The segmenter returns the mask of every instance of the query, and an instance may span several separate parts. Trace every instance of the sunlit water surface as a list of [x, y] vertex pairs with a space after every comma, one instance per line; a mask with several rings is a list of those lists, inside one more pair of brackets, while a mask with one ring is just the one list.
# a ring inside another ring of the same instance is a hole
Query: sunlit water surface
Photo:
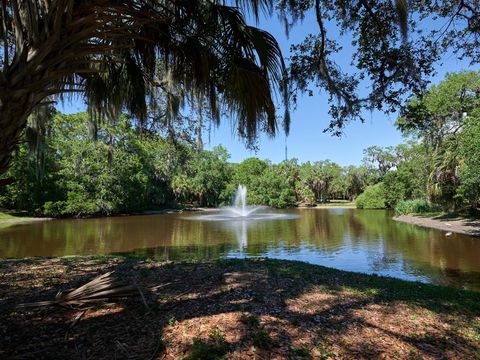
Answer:
[[209, 259], [233, 257], [253, 257], [264, 256], [272, 258], [298, 260], [345, 270], [391, 276], [399, 278], [480, 290], [480, 238], [454, 234], [447, 238], [444, 232], [391, 221], [392, 212], [376, 210], [333, 209], [271, 210], [268, 219], [217, 219], [213, 222], [207, 218], [216, 212], [208, 212], [206, 219], [198, 219], [199, 213], [181, 213], [103, 218], [57, 220], [0, 227], [0, 258], [20, 258], [36, 256], [91, 255], [106, 254], [133, 254], [152, 257], [161, 260], [198, 259]]

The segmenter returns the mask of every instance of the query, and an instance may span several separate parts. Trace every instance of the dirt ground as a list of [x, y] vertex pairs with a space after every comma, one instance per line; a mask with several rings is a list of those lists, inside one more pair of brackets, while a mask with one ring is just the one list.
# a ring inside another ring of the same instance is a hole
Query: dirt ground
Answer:
[[435, 217], [431, 217], [412, 215], [401, 215], [393, 218], [394, 220], [415, 225], [432, 228], [448, 232], [452, 232], [474, 236], [480, 236], [480, 220], [478, 219], [474, 220], [466, 218], [457, 218], [437, 216]]
[[[476, 293], [373, 276], [349, 273], [297, 262], [270, 260], [229, 260], [205, 263], [163, 263], [147, 260], [120, 258], [88, 259], [60, 258], [0, 262], [0, 359], [298, 359], [480, 359], [480, 293]], [[112, 269], [119, 278], [138, 284], [145, 298], [145, 303], [138, 294], [111, 304], [85, 305], [78, 307], [47, 307], [17, 308], [22, 303], [54, 299], [57, 290], [75, 288]]]

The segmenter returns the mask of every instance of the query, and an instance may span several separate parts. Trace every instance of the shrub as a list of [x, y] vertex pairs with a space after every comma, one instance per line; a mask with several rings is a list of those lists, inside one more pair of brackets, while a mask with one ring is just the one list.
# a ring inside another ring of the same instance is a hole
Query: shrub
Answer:
[[53, 217], [59, 217], [62, 215], [62, 211], [65, 206], [65, 202], [61, 201], [54, 202], [50, 201], [48, 201], [43, 205], [43, 209], [39, 209], [39, 212], [43, 215]]
[[397, 216], [400, 215], [408, 214], [427, 213], [432, 211], [432, 207], [426, 200], [422, 199], [414, 199], [412, 200], [404, 200], [399, 202], [395, 207], [395, 213]]
[[357, 207], [357, 209], [385, 209], [386, 205], [385, 196], [385, 190], [382, 182], [377, 184], [367, 187], [367, 189], [355, 199], [355, 204]]
[[43, 207], [43, 211], [40, 211], [43, 215], [52, 217], [74, 216], [79, 217], [96, 214], [100, 213], [100, 208], [96, 202], [92, 201], [79, 202], [69, 201], [62, 201], [52, 202], [50, 201], [45, 203]]
[[384, 209], [386, 206], [385, 192], [383, 183], [378, 183], [378, 184], [370, 186], [361, 194], [356, 198], [355, 202], [357, 209]]

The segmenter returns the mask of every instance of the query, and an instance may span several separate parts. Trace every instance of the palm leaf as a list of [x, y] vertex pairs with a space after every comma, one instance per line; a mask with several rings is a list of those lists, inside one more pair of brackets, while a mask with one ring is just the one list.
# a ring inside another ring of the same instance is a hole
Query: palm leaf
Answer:
[[69, 291], [59, 292], [53, 300], [21, 304], [17, 306], [21, 308], [58, 305], [62, 306], [81, 305], [114, 301], [114, 300], [131, 296], [137, 292], [138, 288], [124, 280], [120, 280], [114, 277], [113, 272], [109, 272], [95, 278], [91, 281], [73, 290]]

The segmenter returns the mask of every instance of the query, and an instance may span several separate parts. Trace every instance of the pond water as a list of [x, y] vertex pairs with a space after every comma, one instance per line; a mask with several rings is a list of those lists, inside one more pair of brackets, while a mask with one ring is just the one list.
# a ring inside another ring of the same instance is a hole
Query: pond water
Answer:
[[251, 257], [264, 256], [272, 258], [298, 260], [345, 270], [383, 275], [471, 289], [480, 290], [480, 238], [456, 234], [446, 237], [444, 232], [396, 222], [391, 219], [392, 212], [378, 210], [332, 209], [295, 209], [271, 211], [276, 214], [287, 214], [294, 215], [261, 221], [249, 220], [208, 221], [194, 220], [200, 213], [180, 213], [102, 218], [57, 220], [0, 227], [0, 258], [20, 258], [36, 256], [91, 255], [106, 254], [133, 254], [152, 257], [161, 260], [200, 259], [211, 259], [229, 257]]

